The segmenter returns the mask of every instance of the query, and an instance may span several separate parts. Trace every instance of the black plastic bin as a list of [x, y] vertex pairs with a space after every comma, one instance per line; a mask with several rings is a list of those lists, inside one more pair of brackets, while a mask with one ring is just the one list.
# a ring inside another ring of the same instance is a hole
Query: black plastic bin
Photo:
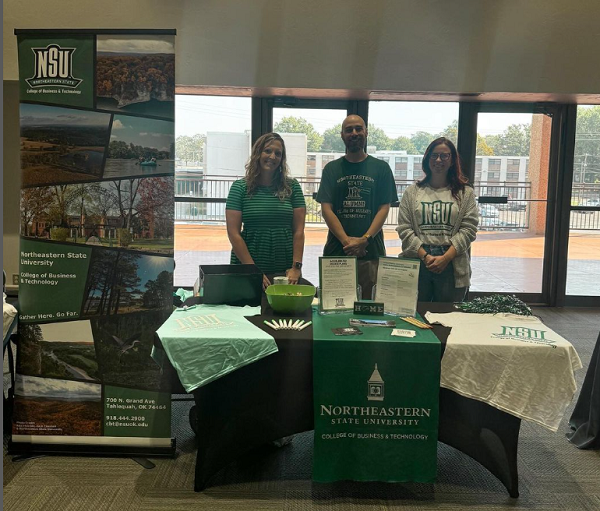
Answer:
[[253, 264], [242, 264], [240, 265], [200, 265], [200, 293], [202, 297], [202, 303], [209, 304], [221, 304], [237, 306], [261, 306], [262, 281], [263, 275], [259, 268]]

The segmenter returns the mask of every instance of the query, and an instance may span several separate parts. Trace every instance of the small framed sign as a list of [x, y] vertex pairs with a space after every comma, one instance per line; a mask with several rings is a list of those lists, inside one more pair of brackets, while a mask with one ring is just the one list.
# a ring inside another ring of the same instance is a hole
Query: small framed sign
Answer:
[[358, 301], [354, 301], [354, 314], [361, 315], [365, 315], [384, 316], [384, 302], [374, 302]]

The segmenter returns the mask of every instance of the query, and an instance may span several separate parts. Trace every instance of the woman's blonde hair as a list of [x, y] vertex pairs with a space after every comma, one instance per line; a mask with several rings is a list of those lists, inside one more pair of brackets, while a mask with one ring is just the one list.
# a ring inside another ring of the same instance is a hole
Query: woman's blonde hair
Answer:
[[275, 195], [281, 200], [283, 200], [291, 195], [291, 190], [289, 174], [289, 170], [286, 160], [286, 150], [284, 141], [280, 135], [276, 133], [267, 133], [258, 138], [253, 146], [251, 155], [249, 160], [245, 167], [246, 171], [245, 177], [248, 195], [252, 196], [257, 187], [261, 170], [260, 167], [260, 157], [265, 147], [270, 143], [274, 141], [279, 141], [282, 146], [282, 156], [280, 164], [273, 181], [275, 188]]

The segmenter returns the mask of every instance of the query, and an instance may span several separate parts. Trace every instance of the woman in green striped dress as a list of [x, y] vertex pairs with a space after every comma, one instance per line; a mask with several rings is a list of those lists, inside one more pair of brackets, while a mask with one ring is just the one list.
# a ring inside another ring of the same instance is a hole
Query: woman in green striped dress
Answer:
[[297, 284], [300, 279], [304, 246], [304, 231], [306, 206], [303, 193], [298, 182], [290, 177], [286, 161], [285, 145], [281, 136], [275, 133], [269, 133], [260, 137], [253, 146], [250, 159], [246, 166], [245, 177], [233, 183], [228, 196], [226, 206], [226, 220], [228, 236], [232, 246], [231, 264], [256, 264], [263, 273], [263, 289], [272, 283], [266, 275], [278, 274], [286, 274], [291, 284]]

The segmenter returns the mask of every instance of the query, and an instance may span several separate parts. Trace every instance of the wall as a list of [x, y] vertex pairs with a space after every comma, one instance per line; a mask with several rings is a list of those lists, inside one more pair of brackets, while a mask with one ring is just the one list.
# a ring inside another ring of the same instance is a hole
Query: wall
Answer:
[[12, 284], [12, 273], [18, 273], [19, 268], [18, 253], [19, 240], [18, 242], [20, 217], [19, 210], [20, 177], [19, 142], [19, 117], [18, 86], [16, 82], [4, 82], [3, 111], [3, 237], [3, 268], [7, 274], [7, 284]]
[[285, 142], [287, 163], [291, 176], [295, 178], [305, 179], [307, 175], [307, 139], [306, 134], [296, 133], [280, 133]]
[[59, 0], [55, 2], [5, 0], [4, 5], [4, 80], [17, 80], [16, 40], [13, 28], [177, 28], [177, 83], [181, 85], [382, 90], [409, 91], [571, 93], [600, 93], [600, 67], [595, 65], [600, 38], [598, 19], [600, 4], [597, 0], [455, 0], [451, 2], [444, 0], [289, 0], [128, 0], [125, 10], [123, 1]]
[[205, 161], [206, 165], [206, 169], [205, 174], [212, 176], [238, 176], [242, 173], [250, 152], [250, 132], [240, 133], [218, 132], [211, 132], [207, 132], [206, 153]]

